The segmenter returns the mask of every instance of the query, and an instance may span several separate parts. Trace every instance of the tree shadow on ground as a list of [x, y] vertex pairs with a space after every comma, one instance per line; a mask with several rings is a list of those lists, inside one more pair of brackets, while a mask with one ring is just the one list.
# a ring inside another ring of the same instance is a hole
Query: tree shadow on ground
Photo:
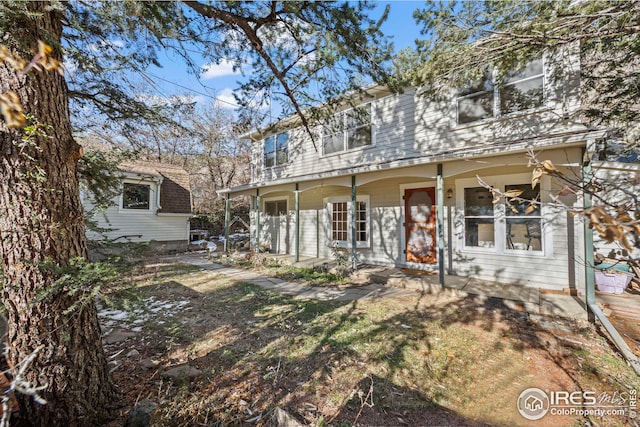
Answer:
[[[551, 335], [543, 332], [522, 313], [512, 310], [497, 298], [461, 298], [436, 295], [419, 295], [403, 300], [373, 299], [354, 301], [325, 301], [297, 299], [209, 273], [193, 277], [188, 284], [181, 279], [153, 284], [139, 289], [143, 295], [155, 295], [160, 300], [186, 300], [190, 303], [180, 314], [160, 313], [160, 317], [148, 320], [143, 336], [122, 344], [129, 348], [140, 348], [138, 363], [123, 364], [114, 373], [136, 399], [151, 397], [162, 402], [157, 415], [161, 425], [268, 425], [275, 408], [282, 408], [300, 421], [309, 424], [347, 425], [351, 424], [428, 425], [438, 417], [444, 425], [512, 424], [519, 418], [497, 417], [506, 404], [514, 410], [518, 392], [533, 385], [522, 360], [524, 352], [533, 350], [542, 354], [563, 378], [548, 384], [561, 390], [582, 388], [580, 374], [571, 368], [575, 363], [573, 351], [580, 343], [550, 344]], [[200, 369], [202, 376], [180, 382], [162, 380], [162, 371], [181, 363]], [[140, 362], [150, 358], [158, 363], [145, 370], [140, 368]], [[584, 359], [583, 368], [598, 371], [599, 367]], [[372, 388], [373, 406], [368, 405], [367, 395]], [[493, 402], [484, 397], [497, 395]]]

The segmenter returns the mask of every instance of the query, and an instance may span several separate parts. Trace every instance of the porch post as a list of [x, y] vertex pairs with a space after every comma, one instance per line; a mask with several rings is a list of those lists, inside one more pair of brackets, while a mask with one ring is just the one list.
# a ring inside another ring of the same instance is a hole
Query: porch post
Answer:
[[300, 258], [299, 254], [300, 238], [300, 202], [299, 185], [300, 184], [296, 183], [294, 196], [295, 200], [295, 263], [299, 262]]
[[357, 225], [357, 200], [356, 183], [356, 179], [355, 174], [352, 178], [352, 182], [351, 203], [351, 247], [352, 269], [355, 270], [357, 266], [357, 237], [356, 233]]
[[[590, 322], [595, 323], [595, 316], [590, 307], [591, 304], [595, 304], [595, 284], [593, 231], [589, 226], [589, 220], [585, 216], [583, 219], [584, 241], [585, 279], [585, 299], [587, 310], [587, 315]], [[583, 188], [582, 192], [583, 200], [583, 209], [589, 209], [592, 205], [591, 195], [585, 189], [589, 184], [592, 179], [592, 170], [590, 160], [589, 148], [588, 147], [583, 151], [582, 174]]]
[[260, 253], [260, 231], [261, 233], [260, 226], [260, 211], [261, 199], [259, 189], [256, 189], [256, 249], [256, 253]]
[[224, 253], [227, 254], [229, 253], [229, 233], [230, 223], [231, 205], [229, 193], [227, 193], [225, 203], [225, 219], [224, 234], [225, 238], [224, 243]]
[[444, 245], [444, 195], [443, 172], [443, 165], [439, 163], [437, 166], [436, 199], [436, 214], [437, 218], [436, 222], [437, 228], [438, 254], [439, 280], [440, 285], [444, 286], [445, 282]]

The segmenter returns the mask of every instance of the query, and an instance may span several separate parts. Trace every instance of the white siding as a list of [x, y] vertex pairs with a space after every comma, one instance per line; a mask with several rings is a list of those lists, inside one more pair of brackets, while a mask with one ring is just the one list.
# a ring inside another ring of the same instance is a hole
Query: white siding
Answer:
[[[614, 162], [598, 162], [593, 165], [594, 172], [597, 178], [605, 182], [598, 196], [609, 202], [623, 206], [634, 206], [636, 202], [633, 198], [640, 194], [640, 165]], [[594, 245], [597, 253], [601, 255], [606, 256], [615, 254], [618, 259], [622, 257], [629, 252], [617, 242], [608, 243], [600, 237], [598, 233], [594, 231]], [[640, 258], [640, 249], [635, 248], [628, 254], [635, 258]], [[634, 242], [630, 240], [632, 246]]]
[[551, 86], [552, 79], [547, 77], [545, 102], [542, 107], [510, 114], [499, 118], [483, 120], [458, 126], [455, 121], [454, 99], [435, 103], [410, 88], [403, 94], [380, 96], [374, 101], [372, 118], [374, 133], [374, 143], [364, 148], [322, 156], [320, 148], [320, 138], [316, 138], [315, 147], [310, 138], [302, 128], [290, 130], [289, 147], [289, 164], [264, 169], [262, 155], [262, 141], [256, 141], [253, 145], [253, 158], [256, 163], [254, 182], [268, 182], [278, 179], [299, 177], [341, 170], [345, 171], [365, 165], [380, 165], [399, 160], [421, 162], [425, 159], [445, 156], [449, 158], [464, 157], [465, 152], [482, 148], [505, 152], [515, 143], [522, 150], [523, 144], [540, 145], [550, 144], [550, 140], [555, 137], [563, 138], [574, 132], [580, 133], [586, 130], [583, 124], [571, 118], [578, 107], [578, 95], [575, 89], [578, 73], [570, 70], [560, 88]]
[[[543, 210], [545, 237], [545, 251], [535, 252], [490, 249], [466, 248], [460, 245], [458, 234], [463, 219], [460, 202], [455, 197], [445, 200], [444, 234], [445, 238], [445, 267], [452, 273], [487, 280], [560, 290], [581, 285], [582, 249], [575, 244], [581, 237], [581, 230], [564, 208], [547, 206]], [[370, 232], [370, 248], [358, 248], [358, 262], [385, 265], [406, 266], [404, 251], [404, 209], [402, 198], [404, 188], [415, 188], [434, 185], [435, 179], [410, 176], [418, 169], [407, 169], [405, 177], [401, 171], [395, 171], [399, 176], [389, 177], [380, 172], [380, 181], [369, 176], [369, 182], [357, 187], [357, 196], [369, 196], [370, 206], [369, 228]], [[352, 188], [345, 186], [323, 186], [318, 181], [315, 186], [310, 185], [308, 190], [300, 193], [300, 255], [324, 258], [331, 258], [328, 215], [323, 202], [330, 197], [350, 196]], [[498, 169], [493, 168], [488, 170], [506, 183], [518, 183], [531, 174], [524, 166], [506, 166]], [[288, 222], [288, 231], [283, 231], [281, 222], [279, 232], [286, 234], [289, 244], [289, 254], [295, 254], [295, 211], [290, 211]], [[443, 188], [455, 190], [459, 195], [461, 190], [456, 187], [456, 179], [474, 180], [475, 171], [445, 179]], [[548, 179], [543, 189], [543, 200], [550, 201], [550, 195], [562, 186]], [[446, 165], [445, 171], [461, 169], [455, 162]], [[575, 197], [567, 197], [562, 201], [570, 207], [575, 201]], [[264, 229], [272, 227], [267, 220], [262, 222]], [[569, 169], [565, 169], [565, 173], [575, 173]], [[453, 228], [449, 231], [449, 222]]]
[[[107, 239], [119, 242], [148, 242], [155, 241], [159, 242], [182, 241], [188, 242], [189, 238], [188, 220], [191, 215], [185, 214], [158, 214], [157, 197], [158, 186], [155, 181], [147, 180], [137, 180], [132, 182], [147, 184], [151, 186], [150, 209], [143, 211], [123, 209], [121, 197], [116, 197], [113, 201], [115, 206], [110, 207], [103, 213], [97, 213], [90, 218], [96, 222], [98, 227], [110, 230], [104, 233]], [[99, 240], [104, 237], [99, 234], [87, 229], [87, 239]], [[92, 207], [87, 196], [83, 195], [83, 203], [85, 210], [89, 211]]]
[[[118, 239], [117, 242], [125, 242], [128, 240], [134, 242], [167, 241], [172, 241], [181, 240], [188, 241], [189, 237], [188, 232], [188, 221], [189, 215], [178, 214], [174, 215], [170, 214], [140, 213], [119, 212], [116, 208], [106, 210], [107, 222], [100, 213], [92, 219], [97, 220], [100, 227], [113, 229], [105, 233], [108, 239]], [[100, 239], [100, 235], [87, 230], [87, 237], [90, 239]], [[137, 237], [118, 238], [122, 236], [135, 236]]]

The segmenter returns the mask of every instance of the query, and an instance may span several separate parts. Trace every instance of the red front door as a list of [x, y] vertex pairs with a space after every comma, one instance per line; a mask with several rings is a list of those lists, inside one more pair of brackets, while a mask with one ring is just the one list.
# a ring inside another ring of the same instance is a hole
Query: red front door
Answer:
[[436, 248], [436, 219], [435, 190], [432, 186], [431, 188], [409, 189], [405, 190], [404, 194], [405, 210], [405, 226], [406, 258], [407, 262], [417, 263], [434, 264], [437, 262]]

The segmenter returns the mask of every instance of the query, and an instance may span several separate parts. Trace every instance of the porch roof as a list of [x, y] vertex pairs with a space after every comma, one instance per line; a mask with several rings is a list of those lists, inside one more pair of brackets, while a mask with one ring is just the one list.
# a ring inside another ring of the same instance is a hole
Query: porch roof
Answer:
[[497, 154], [513, 154], [525, 152], [532, 148], [562, 147], [563, 148], [583, 145], [587, 139], [598, 139], [606, 135], [607, 130], [586, 130], [570, 132], [552, 137], [540, 137], [524, 139], [516, 141], [510, 140], [497, 143], [487, 147], [465, 148], [442, 151], [429, 156], [422, 156], [410, 157], [373, 164], [366, 164], [356, 167], [350, 166], [329, 171], [283, 178], [275, 180], [254, 182], [239, 186], [217, 190], [218, 195], [231, 195], [241, 193], [249, 190], [278, 185], [307, 182], [322, 179], [333, 178], [352, 175], [361, 173], [403, 168], [412, 166], [432, 164], [440, 162], [449, 162], [454, 160], [491, 157]]

